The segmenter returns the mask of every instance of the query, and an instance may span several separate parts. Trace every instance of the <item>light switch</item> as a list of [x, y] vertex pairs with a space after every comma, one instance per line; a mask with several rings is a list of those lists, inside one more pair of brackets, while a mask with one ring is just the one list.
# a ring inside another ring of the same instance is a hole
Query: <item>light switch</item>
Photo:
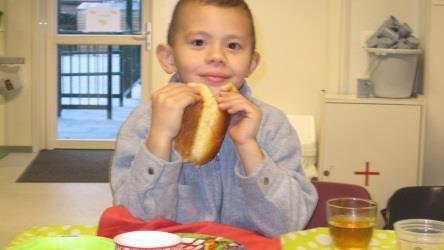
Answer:
[[444, 0], [432, 0], [432, 4], [435, 5], [444, 5]]

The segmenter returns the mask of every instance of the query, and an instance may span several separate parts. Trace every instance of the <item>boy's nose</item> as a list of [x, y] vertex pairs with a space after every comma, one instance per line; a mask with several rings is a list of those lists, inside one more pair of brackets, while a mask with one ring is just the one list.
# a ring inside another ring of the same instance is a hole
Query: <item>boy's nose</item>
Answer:
[[226, 60], [226, 57], [225, 52], [223, 47], [219, 46], [211, 46], [208, 51], [206, 59], [207, 64], [208, 63], [225, 64]]

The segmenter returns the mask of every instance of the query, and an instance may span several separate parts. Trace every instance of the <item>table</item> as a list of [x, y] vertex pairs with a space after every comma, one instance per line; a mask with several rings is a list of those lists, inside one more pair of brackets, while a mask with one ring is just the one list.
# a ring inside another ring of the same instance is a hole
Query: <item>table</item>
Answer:
[[[283, 250], [306, 250], [310, 249], [327, 250], [333, 249], [331, 244], [332, 244], [329, 234], [328, 228], [322, 227], [301, 231], [294, 231], [281, 235], [281, 245]], [[380, 249], [397, 249], [396, 244], [395, 235], [392, 230], [384, 230], [376, 229], [373, 234], [369, 249], [373, 250]]]
[[[328, 228], [317, 228], [301, 231], [293, 231], [281, 235], [281, 245], [283, 250], [301, 250], [316, 249], [321, 250], [323, 249], [328, 250], [332, 249], [330, 237], [328, 233]], [[32, 227], [19, 234], [10, 242], [6, 248], [6, 250], [37, 237], [69, 235], [75, 236], [84, 235], [96, 235], [97, 225], [54, 225], [52, 226], [38, 226]], [[396, 249], [396, 244], [394, 232], [390, 230], [382, 230], [376, 229], [371, 242], [371, 249]]]

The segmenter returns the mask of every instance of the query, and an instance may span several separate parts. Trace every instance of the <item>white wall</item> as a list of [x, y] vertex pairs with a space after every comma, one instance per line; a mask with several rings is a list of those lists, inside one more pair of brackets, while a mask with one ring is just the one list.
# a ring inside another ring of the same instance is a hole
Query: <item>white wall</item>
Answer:
[[6, 145], [5, 138], [5, 101], [3, 96], [0, 96], [0, 146], [4, 146]]
[[152, 34], [153, 52], [151, 55], [152, 59], [151, 58], [152, 65], [151, 76], [150, 81], [151, 79], [152, 86], [151, 90], [155, 90], [160, 88], [166, 84], [169, 79], [169, 75], [165, 74], [163, 70], [160, 66], [157, 60], [155, 53], [155, 47], [160, 43], [165, 43], [167, 34], [167, 28], [171, 15], [172, 10], [177, 1], [178, 0], [152, 0], [152, 8], [151, 12], [152, 20], [152, 26], [153, 32]]
[[328, 18], [328, 0], [302, 0], [298, 1], [290, 0], [281, 0], [277, 2], [252, 0], [248, 2], [256, 19], [258, 50], [262, 56], [262, 63], [250, 79], [254, 96], [282, 109], [287, 113], [298, 114], [307, 114], [319, 117], [321, 90], [326, 88], [327, 78], [327, 72]]
[[444, 156], [443, 152], [444, 146], [444, 116], [442, 112], [444, 105], [444, 75], [442, 70], [444, 62], [444, 30], [443, 26], [444, 22], [444, 5], [431, 5], [431, 0], [427, 0], [428, 8], [428, 14], [427, 47], [425, 57], [425, 79], [424, 90], [426, 98], [426, 133], [425, 160], [424, 164], [425, 168], [424, 179], [424, 184], [429, 185], [444, 185]]
[[5, 56], [25, 57], [25, 65], [21, 65], [20, 76], [22, 83], [22, 87], [19, 95], [8, 101], [5, 105], [5, 110], [4, 114], [5, 122], [5, 140], [8, 146], [31, 146], [32, 142], [32, 135], [31, 90], [32, 83], [31, 80], [31, 64], [30, 66], [32, 48], [31, 31], [31, 26], [32, 0], [23, 0], [19, 1], [9, 0], [4, 0], [4, 11], [7, 18], [5, 25]]
[[[4, 146], [6, 144], [5, 141], [5, 101], [4, 97], [0, 95], [0, 146]], [[5, 18], [3, 17], [2, 25], [0, 25], [0, 56], [4, 55], [4, 33], [3, 31]], [[0, 10], [4, 10], [4, 0], [0, 0]]]

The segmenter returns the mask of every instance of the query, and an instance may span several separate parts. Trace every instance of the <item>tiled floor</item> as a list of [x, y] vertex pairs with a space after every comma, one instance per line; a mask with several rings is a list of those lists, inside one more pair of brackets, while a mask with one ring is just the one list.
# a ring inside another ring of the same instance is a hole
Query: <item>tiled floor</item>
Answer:
[[86, 224], [97, 224], [102, 211], [112, 205], [112, 199], [109, 184], [105, 183], [15, 183], [16, 180], [36, 154], [30, 153], [10, 153], [4, 158], [0, 160], [0, 250], [15, 237], [14, 236], [32, 226], [59, 225]]

